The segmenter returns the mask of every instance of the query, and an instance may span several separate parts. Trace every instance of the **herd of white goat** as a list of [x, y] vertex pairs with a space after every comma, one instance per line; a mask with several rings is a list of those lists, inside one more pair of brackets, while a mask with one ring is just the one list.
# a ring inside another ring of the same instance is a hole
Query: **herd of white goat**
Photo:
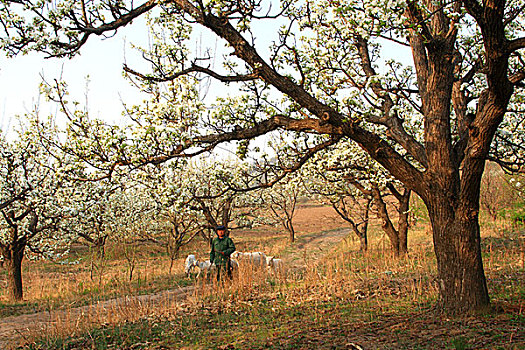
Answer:
[[[262, 269], [266, 268], [271, 273], [282, 276], [284, 272], [284, 265], [283, 260], [272, 256], [268, 256], [262, 252], [240, 252], [236, 251], [231, 254], [231, 264], [234, 271], [241, 266], [248, 265], [255, 269]], [[208, 260], [202, 261], [198, 260], [194, 254], [191, 254], [186, 257], [184, 269], [188, 277], [189, 277], [192, 272], [197, 272], [197, 278], [202, 274], [207, 275], [217, 267]]]

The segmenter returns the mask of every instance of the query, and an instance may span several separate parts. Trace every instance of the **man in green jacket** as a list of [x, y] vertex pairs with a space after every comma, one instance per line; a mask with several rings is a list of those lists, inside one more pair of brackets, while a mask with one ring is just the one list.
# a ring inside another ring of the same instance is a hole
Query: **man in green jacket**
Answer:
[[216, 227], [217, 237], [214, 237], [211, 243], [210, 262], [215, 264], [217, 269], [217, 280], [220, 281], [222, 271], [226, 271], [228, 278], [232, 279], [232, 270], [230, 256], [235, 250], [235, 246], [231, 238], [226, 236], [226, 227], [221, 225]]

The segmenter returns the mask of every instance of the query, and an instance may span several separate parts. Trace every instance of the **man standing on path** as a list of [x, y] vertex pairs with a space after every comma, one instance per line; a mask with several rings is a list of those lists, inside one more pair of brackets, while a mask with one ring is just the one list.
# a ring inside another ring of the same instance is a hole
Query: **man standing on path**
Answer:
[[235, 246], [231, 238], [226, 236], [226, 227], [221, 225], [216, 227], [217, 237], [214, 237], [211, 243], [210, 262], [215, 264], [217, 268], [217, 281], [219, 281], [222, 273], [226, 272], [229, 279], [233, 278], [232, 277], [232, 268], [231, 263], [230, 256], [235, 250]]

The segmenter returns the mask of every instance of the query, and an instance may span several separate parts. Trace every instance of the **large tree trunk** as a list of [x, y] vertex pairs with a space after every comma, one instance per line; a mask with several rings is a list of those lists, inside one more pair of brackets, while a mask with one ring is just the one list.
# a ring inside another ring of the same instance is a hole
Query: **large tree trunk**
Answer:
[[21, 270], [22, 262], [24, 256], [25, 244], [17, 244], [15, 243], [5, 248], [2, 253], [4, 255], [7, 271], [8, 269], [8, 288], [9, 296], [11, 300], [18, 301], [23, 299], [22, 271], [22, 268]]
[[481, 255], [480, 232], [477, 212], [474, 207], [469, 216], [454, 210], [446, 198], [442, 198], [434, 205], [430, 205], [429, 212], [433, 233], [433, 237], [438, 270], [439, 304], [440, 308], [450, 314], [456, 314], [475, 311], [482, 311], [487, 309], [490, 304]]

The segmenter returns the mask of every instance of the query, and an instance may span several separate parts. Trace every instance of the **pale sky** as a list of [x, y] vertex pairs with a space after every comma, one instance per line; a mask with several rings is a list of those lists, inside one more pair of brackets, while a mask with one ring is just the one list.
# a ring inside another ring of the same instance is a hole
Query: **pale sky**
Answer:
[[[124, 121], [121, 117], [122, 101], [128, 104], [139, 104], [145, 97], [122, 76], [122, 66], [125, 61], [129, 67], [142, 72], [149, 72], [149, 67], [136, 50], [131, 47], [131, 43], [147, 48], [149, 40], [144, 18], [139, 18], [127, 27], [121, 28], [116, 36], [105, 39], [93, 35], [73, 59], [45, 59], [45, 54], [35, 53], [8, 59], [4, 54], [0, 54], [0, 128], [3, 133], [12, 128], [16, 115], [23, 115], [32, 111], [38, 102], [41, 117], [58, 113], [58, 106], [53, 103], [46, 103], [43, 97], [39, 98], [39, 86], [42, 81], [41, 74], [49, 83], [61, 77], [68, 85], [70, 94], [69, 101], [76, 100], [84, 106], [86, 91], [88, 95], [88, 106], [91, 116], [115, 122]], [[207, 30], [203, 31], [196, 30], [194, 36], [194, 45], [202, 50], [201, 45], [219, 49], [219, 56], [224, 51], [214, 35]], [[220, 91], [223, 93], [232, 89], [222, 86]], [[88, 92], [86, 88], [86, 77], [89, 77]], [[215, 95], [210, 90], [210, 95]]]
[[[3, 53], [0, 58], [0, 127], [4, 133], [6, 129], [12, 128], [15, 115], [22, 115], [31, 111], [39, 101], [39, 86], [42, 80], [41, 75], [50, 82], [61, 77], [68, 83], [70, 94], [70, 100], [76, 100], [84, 104], [86, 92], [86, 77], [89, 77], [88, 106], [92, 115], [112, 120], [117, 120], [121, 113], [122, 109], [121, 99], [129, 103], [141, 100], [140, 96], [136, 88], [132, 86], [122, 76], [122, 66], [125, 61], [132, 67], [144, 65], [143, 61], [137, 55], [136, 51], [130, 48], [130, 42], [147, 44], [147, 34], [143, 26], [139, 22], [132, 25], [123, 29], [114, 37], [106, 39], [95, 37], [91, 38], [81, 50], [81, 54], [72, 59], [45, 59], [43, 54], [34, 53], [9, 59]], [[42, 97], [39, 102], [41, 115], [57, 114], [57, 105], [46, 103]]]

